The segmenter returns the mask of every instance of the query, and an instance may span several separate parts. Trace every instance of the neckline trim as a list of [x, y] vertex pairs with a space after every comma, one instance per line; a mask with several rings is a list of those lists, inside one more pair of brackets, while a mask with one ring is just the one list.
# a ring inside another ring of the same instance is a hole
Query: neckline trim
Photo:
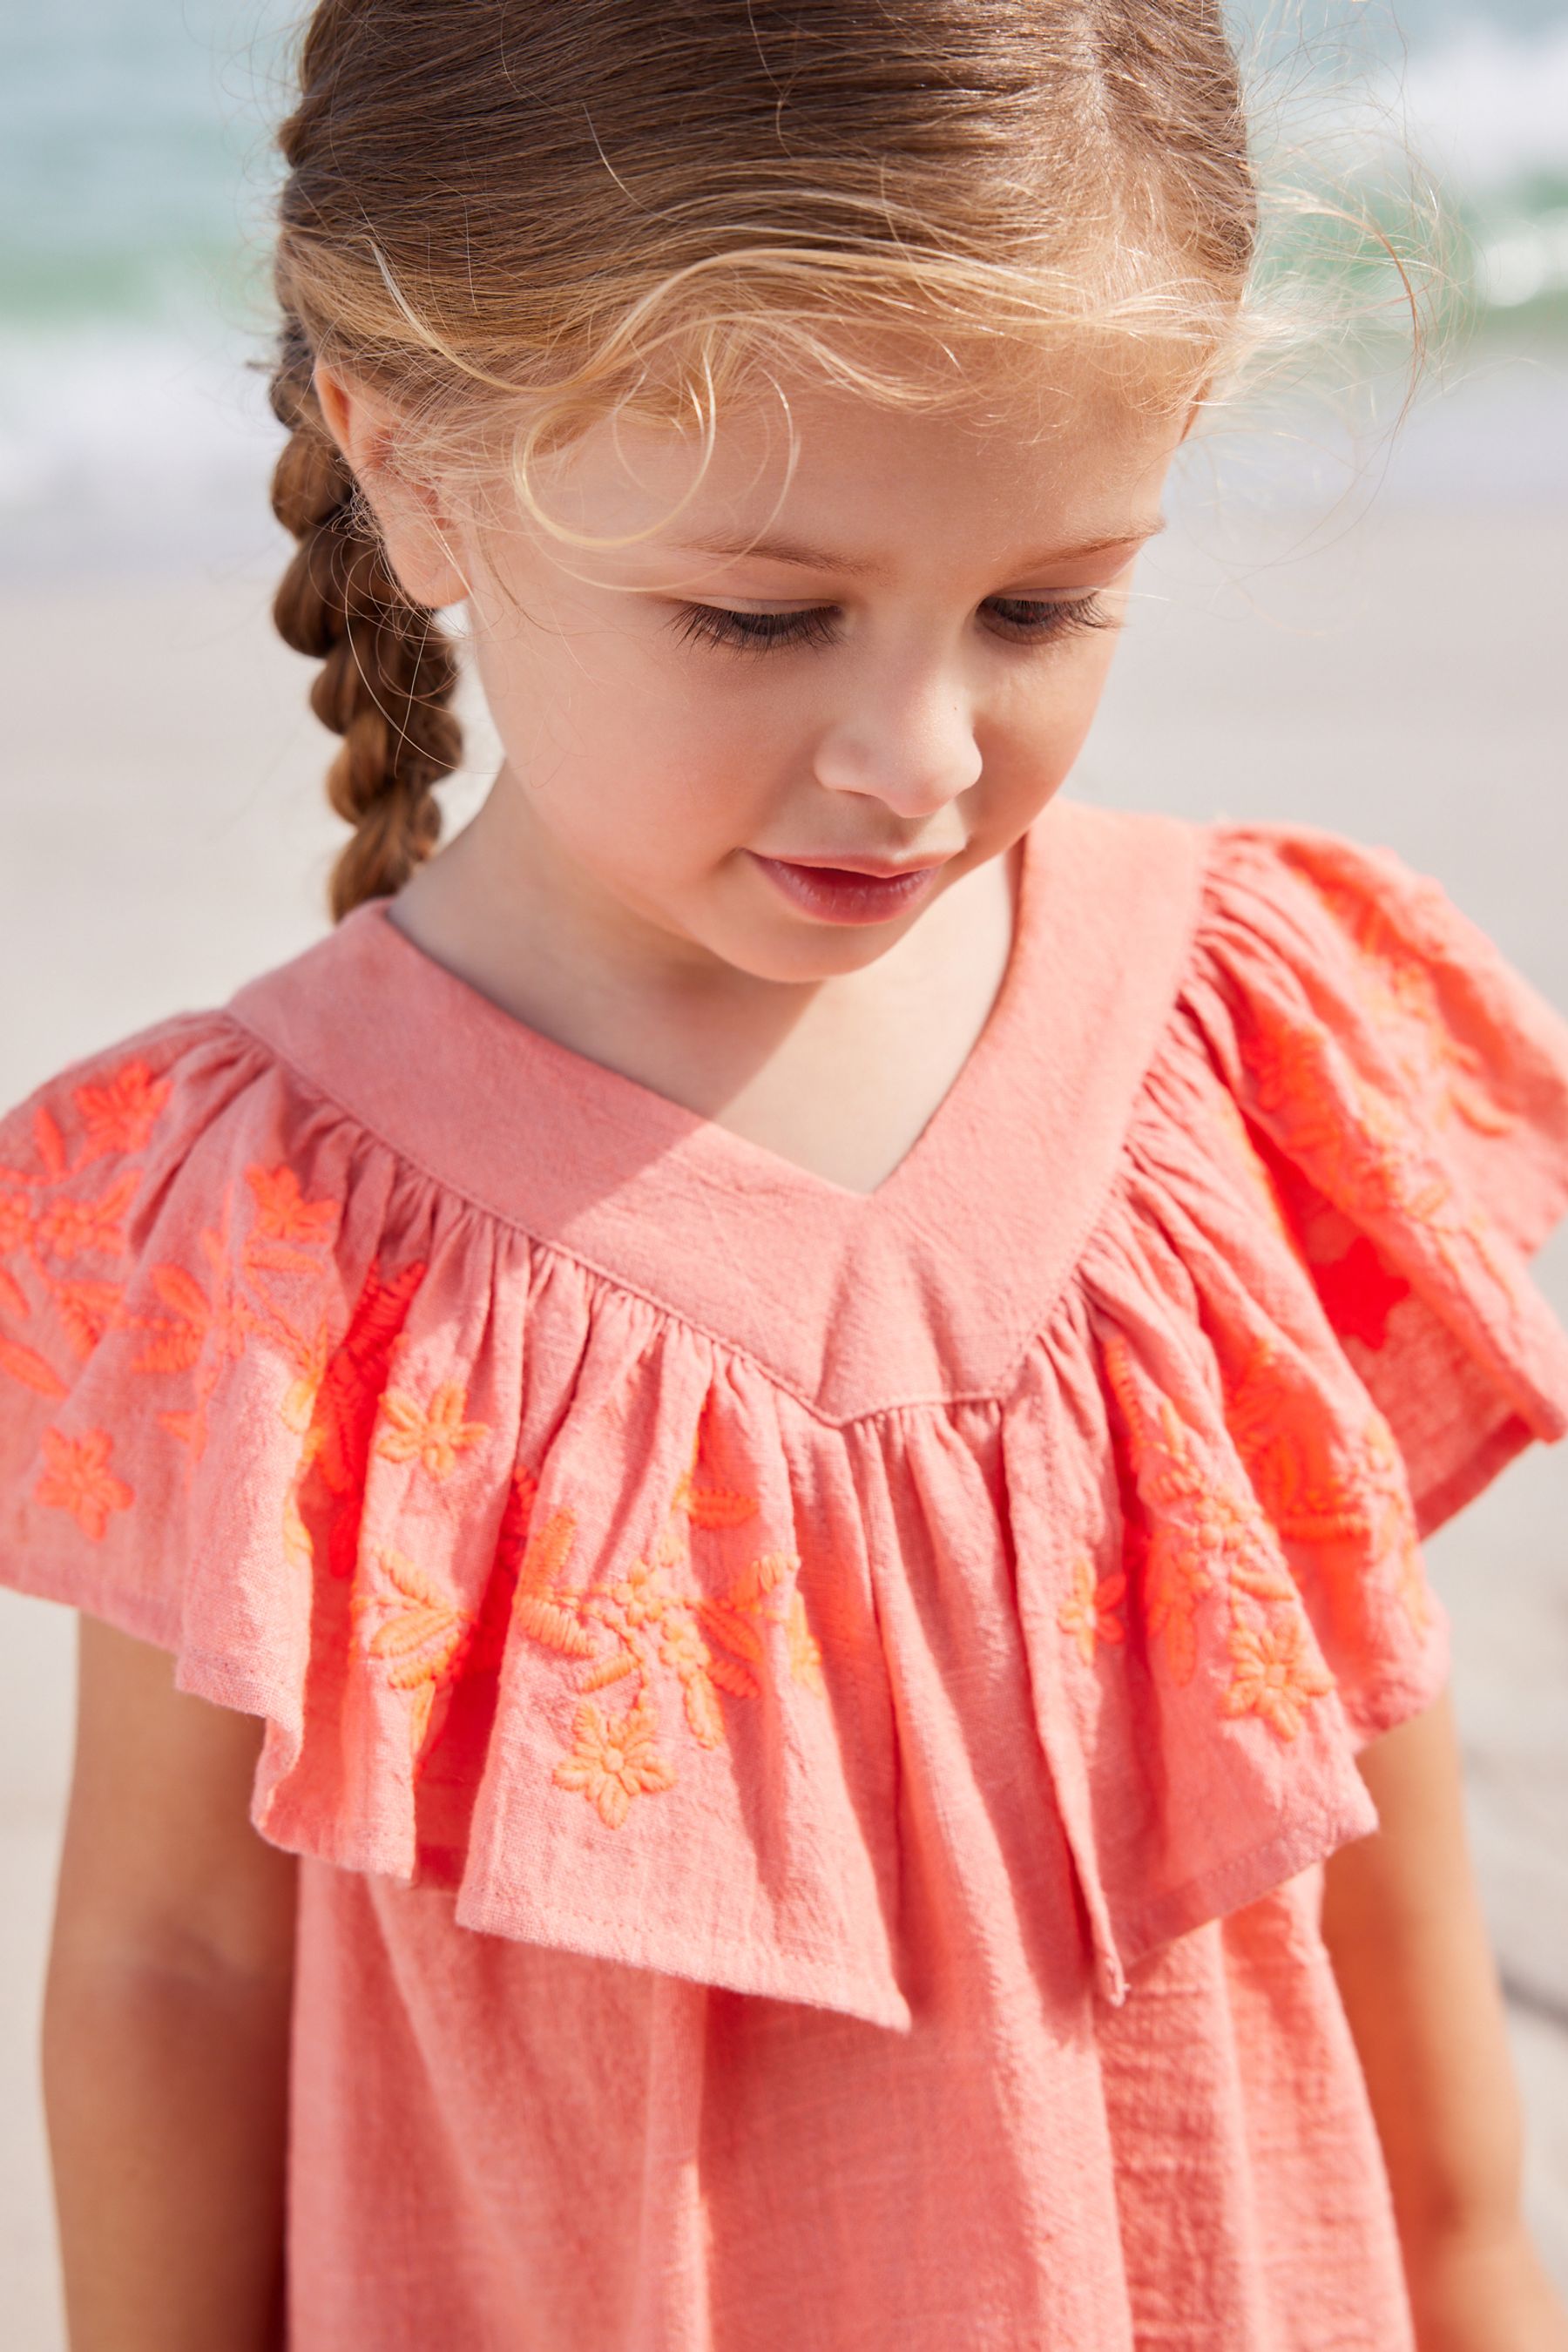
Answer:
[[[1050, 1313], [1112, 1185], [1139, 1090], [1174, 1011], [1207, 866], [1207, 831], [1164, 816], [1122, 814], [1058, 798], [1029, 828], [1010, 959], [980, 1037], [910, 1150], [872, 1193], [840, 1187], [534, 1031], [458, 978], [390, 925], [378, 901], [358, 909], [310, 950], [241, 989], [226, 1008], [288, 1068], [399, 1159], [404, 1173], [379, 1185], [375, 1248], [415, 1255], [450, 1244], [479, 1216], [517, 1236], [482, 1245], [552, 1250], [743, 1358], [826, 1420], [847, 1423], [913, 1402], [995, 1397]], [[318, 1182], [342, 1184], [353, 1135], [321, 1131]], [[300, 1116], [279, 1108], [284, 1133]]]
[[384, 958], [406, 964], [419, 988], [439, 990], [460, 1017], [485, 1024], [502, 1045], [522, 1052], [591, 1108], [619, 1128], [640, 1124], [659, 1136], [664, 1148], [688, 1159], [696, 1153], [779, 1192], [790, 1189], [851, 1213], [890, 1207], [920, 1179], [921, 1163], [941, 1149], [946, 1128], [959, 1118], [964, 1101], [1003, 1051], [1028, 992], [1040, 890], [1040, 832], [1051, 803], [1022, 833], [1009, 954], [981, 1029], [951, 1082], [895, 1166], [869, 1191], [844, 1185], [557, 1039], [508, 1010], [417, 943], [392, 920], [390, 899], [379, 898], [358, 907], [338, 926], [338, 937], [375, 926]]

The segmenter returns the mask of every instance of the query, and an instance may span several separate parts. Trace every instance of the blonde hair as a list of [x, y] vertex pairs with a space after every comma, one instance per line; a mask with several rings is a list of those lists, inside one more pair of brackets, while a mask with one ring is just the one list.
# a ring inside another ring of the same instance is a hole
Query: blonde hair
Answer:
[[331, 877], [332, 915], [397, 888], [439, 837], [435, 784], [458, 762], [455, 651], [434, 612], [410, 603], [386, 563], [368, 505], [328, 435], [311, 383], [318, 359], [394, 401], [415, 447], [435, 467], [504, 457], [527, 504], [534, 459], [619, 406], [696, 422], [709, 437], [726, 394], [760, 370], [805, 363], [876, 399], [913, 402], [964, 397], [981, 371], [1037, 366], [1042, 349], [1064, 345], [1157, 398], [1187, 404], [1212, 380], [1237, 332], [1257, 232], [1257, 205], [1237, 69], [1215, 0], [321, 0], [300, 48], [298, 102], [279, 133], [285, 163], [274, 274], [282, 319], [272, 405], [290, 433], [274, 479], [274, 510], [300, 541], [274, 606], [284, 638], [326, 664], [310, 697], [318, 716], [345, 737], [328, 780], [332, 804], [356, 828]]

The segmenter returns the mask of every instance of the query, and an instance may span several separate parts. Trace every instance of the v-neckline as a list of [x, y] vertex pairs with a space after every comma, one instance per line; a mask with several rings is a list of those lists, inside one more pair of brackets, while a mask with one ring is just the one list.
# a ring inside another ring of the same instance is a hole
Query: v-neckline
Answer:
[[544, 1067], [552, 1068], [583, 1103], [597, 1102], [618, 1129], [643, 1126], [665, 1147], [762, 1180], [773, 1192], [789, 1190], [852, 1214], [886, 1207], [918, 1182], [922, 1165], [940, 1151], [945, 1135], [990, 1065], [1002, 1055], [1025, 996], [1039, 892], [1040, 834], [1047, 808], [1019, 837], [1019, 864], [1008, 955], [984, 1021], [958, 1069], [908, 1148], [879, 1183], [867, 1191], [845, 1185], [653, 1087], [550, 1036], [500, 1004], [416, 942], [392, 919], [390, 899], [374, 899], [355, 910], [338, 929], [374, 920], [394, 953], [422, 968], [428, 984], [459, 992], [468, 1002], [468, 1018], [487, 1023]]
[[919, 1135], [877, 1189], [856, 1192], [544, 1036], [460, 980], [394, 927], [382, 899], [361, 906], [313, 948], [239, 991], [226, 1010], [288, 1070], [395, 1156], [403, 1172], [383, 1174], [382, 1246], [416, 1251], [472, 1246], [475, 1214], [527, 1237], [541, 1281], [584, 1279], [584, 1313], [617, 1317], [631, 1299], [671, 1315], [836, 1422], [937, 1395], [990, 1396], [1055, 1299], [1114, 1179], [1128, 1118], [1173, 1006], [1199, 910], [1207, 833], [1166, 817], [1119, 815], [1057, 798], [1026, 831], [1009, 958], [982, 1031]]

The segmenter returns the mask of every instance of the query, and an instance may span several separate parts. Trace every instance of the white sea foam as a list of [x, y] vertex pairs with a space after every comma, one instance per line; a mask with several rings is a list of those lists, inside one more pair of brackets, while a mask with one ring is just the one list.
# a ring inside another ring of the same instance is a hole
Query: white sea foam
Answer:
[[139, 326], [109, 321], [30, 331], [0, 330], [0, 565], [7, 573], [98, 563], [135, 565], [184, 555], [199, 547], [218, 557], [241, 556], [268, 539], [266, 479], [280, 437], [245, 345], [195, 325]]

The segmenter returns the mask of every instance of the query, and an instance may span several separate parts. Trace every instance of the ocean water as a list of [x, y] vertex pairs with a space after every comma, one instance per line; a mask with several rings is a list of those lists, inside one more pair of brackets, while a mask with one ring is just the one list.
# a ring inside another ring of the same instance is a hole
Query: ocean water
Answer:
[[[0, 34], [0, 573], [247, 552], [268, 544], [260, 487], [276, 435], [264, 404], [267, 214], [274, 176], [268, 126], [282, 100], [291, 8], [262, 0], [51, 0], [47, 6], [5, 10]], [[1529, 0], [1247, 0], [1237, 27], [1254, 67], [1262, 143], [1279, 157], [1384, 188], [1407, 180], [1406, 148], [1441, 193], [1451, 290], [1468, 315], [1469, 377], [1401, 477], [1423, 497], [1466, 481], [1480, 496], [1568, 495], [1568, 5]], [[1485, 445], [1477, 467], [1455, 464], [1455, 448]], [[1499, 386], [1510, 422], [1497, 428]]]

